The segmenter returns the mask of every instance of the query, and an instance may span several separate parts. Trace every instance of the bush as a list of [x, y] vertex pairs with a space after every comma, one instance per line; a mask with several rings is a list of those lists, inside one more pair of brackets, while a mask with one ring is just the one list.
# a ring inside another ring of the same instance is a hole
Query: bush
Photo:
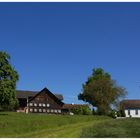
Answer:
[[94, 108], [93, 107], [92, 114], [93, 115], [98, 115]]
[[88, 115], [92, 114], [91, 110], [88, 106], [84, 106], [82, 107], [83, 115]]
[[125, 117], [126, 116], [124, 110], [120, 110], [121, 117]]
[[116, 118], [117, 117], [117, 113], [116, 110], [111, 110], [109, 114], [107, 115], [113, 118]]
[[71, 111], [73, 113], [79, 115], [88, 115], [92, 114], [91, 109], [87, 106], [76, 106], [72, 108]]
[[121, 117], [121, 112], [119, 111], [117, 111], [117, 117]]
[[125, 113], [124, 110], [116, 111], [117, 110], [113, 110], [109, 113], [108, 117], [109, 116], [113, 118], [120, 117], [125, 117]]
[[82, 110], [81, 107], [75, 107], [71, 109], [71, 112], [78, 115], [82, 114]]
[[9, 104], [4, 104], [0, 106], [0, 111], [16, 111], [17, 108], [18, 110], [19, 105], [19, 101], [16, 99], [12, 100], [11, 99]]

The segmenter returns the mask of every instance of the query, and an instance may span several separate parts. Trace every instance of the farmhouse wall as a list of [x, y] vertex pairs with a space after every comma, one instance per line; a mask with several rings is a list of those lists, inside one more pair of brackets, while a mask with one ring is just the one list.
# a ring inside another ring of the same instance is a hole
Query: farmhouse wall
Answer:
[[[140, 109], [125, 109], [125, 113], [126, 117], [131, 117], [129, 116], [137, 118], [138, 117], [139, 119], [140, 115]], [[130, 111], [130, 115], [129, 113]]]

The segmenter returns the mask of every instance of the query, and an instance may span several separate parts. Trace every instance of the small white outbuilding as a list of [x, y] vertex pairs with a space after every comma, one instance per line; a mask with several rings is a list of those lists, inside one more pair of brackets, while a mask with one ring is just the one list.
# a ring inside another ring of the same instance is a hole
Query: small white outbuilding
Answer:
[[122, 106], [124, 110], [126, 118], [127, 117], [140, 118], [140, 100], [123, 100], [121, 103]]

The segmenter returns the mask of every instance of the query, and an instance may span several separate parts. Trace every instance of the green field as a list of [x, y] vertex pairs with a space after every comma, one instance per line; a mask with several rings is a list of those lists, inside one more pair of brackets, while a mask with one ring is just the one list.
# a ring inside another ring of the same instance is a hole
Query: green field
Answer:
[[33, 138], [37, 137], [44, 138], [42, 137], [50, 138], [48, 137], [55, 138], [65, 138], [65, 137], [69, 138], [90, 137], [140, 137], [140, 130], [139, 132], [140, 124], [140, 119], [132, 119], [116, 120], [108, 117], [102, 116], [95, 116], [91, 115], [87, 116], [85, 115], [81, 116], [73, 115], [75, 116], [65, 115], [55, 115], [35, 114], [14, 113], [14, 112], [9, 113], [5, 112], [1, 112], [0, 115], [0, 138], [5, 137], [3, 138], [12, 137], [10, 138], [18, 137], [23, 138], [27, 137], [31, 137]]
[[110, 120], [105, 122], [101, 122], [92, 126], [93, 127], [85, 128], [84, 128], [82, 133], [81, 133], [80, 137], [93, 138], [140, 138], [140, 119], [138, 118], [126, 118], [128, 119], [124, 118], [126, 119], [122, 119], [116, 120], [118, 119]]
[[77, 115], [72, 116], [68, 115], [55, 115], [35, 114], [15, 113], [14, 112], [8, 113], [7, 112], [3, 113], [1, 111], [0, 116], [0, 137], [48, 137], [55, 137], [55, 138], [59, 137], [63, 138], [64, 137], [78, 137], [76, 138], [80, 137], [80, 136], [82, 129], [87, 127], [91, 126], [96, 123], [110, 119], [111, 118], [101, 116], [97, 117], [93, 116], [86, 116], [82, 115], [76, 116]]

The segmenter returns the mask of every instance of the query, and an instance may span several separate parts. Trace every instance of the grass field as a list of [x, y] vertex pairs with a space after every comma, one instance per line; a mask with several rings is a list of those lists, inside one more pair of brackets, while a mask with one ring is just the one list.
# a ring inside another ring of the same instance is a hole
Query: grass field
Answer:
[[85, 128], [83, 130], [83, 132], [82, 132], [80, 137], [93, 138], [140, 138], [140, 119], [138, 118], [126, 118], [128, 119], [124, 119], [116, 120], [116, 119], [103, 122], [103, 121], [99, 123], [92, 126], [93, 127]]
[[73, 137], [77, 138], [80, 137], [82, 129], [88, 127], [89, 127], [99, 122], [104, 121], [110, 119], [110, 118], [102, 116], [96, 116], [98, 117], [92, 116], [79, 116], [73, 115], [75, 116], [65, 115], [54, 115], [36, 114], [32, 114], [16, 113], [12, 112], [8, 113], [7, 112], [3, 113], [1, 111], [0, 116], [0, 137], [22, 137], [20, 138], [27, 137], [53, 137], [57, 138], [59, 137], [63, 138], [68, 137], [72, 138]]
[[0, 115], [0, 137], [6, 138], [9, 137], [13, 138], [18, 137], [23, 138], [27, 137], [31, 137], [33, 138], [37, 137], [44, 138], [42, 137], [50, 138], [48, 137], [55, 138], [69, 138], [90, 137], [127, 137], [125, 138], [132, 137], [140, 137], [140, 130], [139, 132], [140, 124], [140, 119], [128, 119], [118, 120], [103, 116], [90, 116], [83, 115], [79, 116], [75, 115], [74, 116], [66, 115], [56, 115], [34, 114], [26, 114], [22, 113], [6, 112], [1, 112]]

